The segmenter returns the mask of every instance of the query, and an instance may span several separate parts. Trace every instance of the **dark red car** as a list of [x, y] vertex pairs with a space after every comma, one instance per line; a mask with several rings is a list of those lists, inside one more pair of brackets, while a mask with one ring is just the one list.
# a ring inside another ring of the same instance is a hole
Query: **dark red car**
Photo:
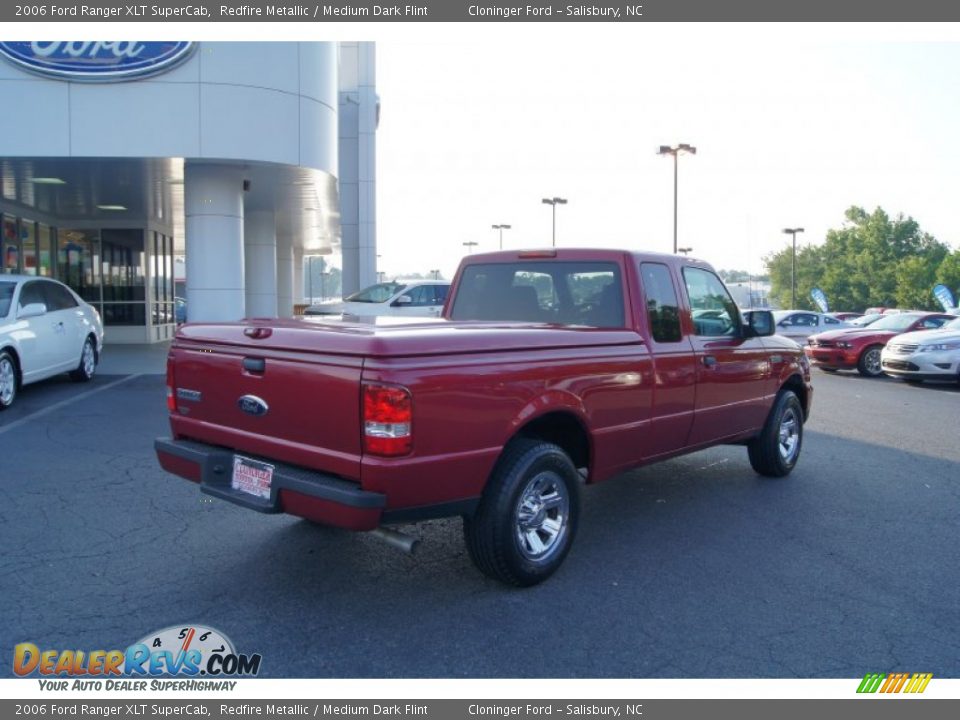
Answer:
[[885, 316], [865, 327], [828, 331], [810, 337], [804, 351], [812, 364], [827, 372], [856, 369], [860, 374], [869, 377], [876, 377], [883, 374], [881, 366], [881, 350], [891, 338], [902, 333], [938, 328], [956, 317], [947, 314], [926, 312], [911, 312]]

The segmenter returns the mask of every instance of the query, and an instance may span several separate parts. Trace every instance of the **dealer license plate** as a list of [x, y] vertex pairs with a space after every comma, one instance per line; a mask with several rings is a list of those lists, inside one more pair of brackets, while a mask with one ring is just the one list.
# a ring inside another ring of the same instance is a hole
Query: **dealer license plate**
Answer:
[[270, 499], [272, 480], [275, 466], [240, 456], [234, 456], [233, 470], [231, 482], [231, 488], [261, 498]]

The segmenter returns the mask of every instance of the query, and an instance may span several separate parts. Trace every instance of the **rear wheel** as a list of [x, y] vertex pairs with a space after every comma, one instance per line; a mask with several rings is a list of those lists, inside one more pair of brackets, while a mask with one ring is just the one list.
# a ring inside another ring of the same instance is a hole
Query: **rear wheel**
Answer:
[[573, 542], [579, 515], [579, 476], [569, 456], [559, 447], [553, 444], [531, 439], [518, 439], [508, 445], [491, 476], [476, 513], [464, 518], [464, 537], [471, 559], [482, 572], [505, 583], [520, 586], [531, 586], [548, 578], [562, 563]]
[[877, 377], [883, 374], [882, 370], [881, 361], [882, 345], [875, 345], [867, 347], [859, 357], [857, 369], [860, 374], [867, 377]]
[[78, 367], [70, 373], [71, 378], [80, 382], [85, 382], [92, 379], [96, 370], [97, 360], [96, 352], [93, 339], [89, 336], [85, 341], [82, 349], [80, 361]]
[[6, 409], [12, 405], [16, 397], [18, 382], [18, 377], [17, 366], [12, 356], [8, 351], [0, 352], [0, 410]]
[[747, 444], [749, 458], [753, 469], [759, 474], [770, 477], [783, 477], [790, 473], [798, 460], [802, 448], [803, 432], [803, 409], [797, 396], [791, 390], [783, 390], [779, 394], [760, 434]]

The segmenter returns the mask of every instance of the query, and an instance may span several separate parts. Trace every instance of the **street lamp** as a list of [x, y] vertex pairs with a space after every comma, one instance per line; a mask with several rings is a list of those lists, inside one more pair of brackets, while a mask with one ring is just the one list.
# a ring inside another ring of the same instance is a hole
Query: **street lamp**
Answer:
[[796, 309], [796, 234], [804, 232], [804, 228], [800, 227], [798, 228], [787, 228], [783, 229], [783, 233], [792, 235], [793, 248], [792, 263], [792, 300], [791, 309]]
[[567, 204], [568, 200], [563, 198], [555, 197], [551, 198], [546, 198], [542, 199], [542, 204], [547, 204], [552, 206], [552, 246], [555, 247], [556, 243], [556, 206], [559, 204]]
[[693, 248], [691, 247], [686, 247], [682, 248], [677, 248], [677, 252], [685, 255], [685, 256], [692, 252]]
[[502, 240], [503, 238], [503, 229], [511, 229], [511, 225], [507, 224], [495, 224], [491, 226], [493, 230], [494, 229], [499, 231], [499, 249], [502, 250], [503, 248]]
[[438, 269], [432, 269], [434, 270], [430, 270], [431, 276], [432, 275], [434, 280], [439, 280], [440, 270]]
[[472, 254], [472, 248], [478, 245], [479, 244], [475, 241], [466, 241], [462, 243], [462, 245], [468, 248], [468, 254]]
[[686, 143], [681, 143], [675, 147], [660, 145], [658, 152], [659, 155], [672, 155], [674, 162], [674, 206], [673, 229], [673, 250], [674, 254], [678, 254], [677, 239], [677, 218], [678, 182], [677, 178], [678, 172], [678, 164], [677, 159], [679, 155], [685, 152], [692, 154], [696, 154], [696, 147]]

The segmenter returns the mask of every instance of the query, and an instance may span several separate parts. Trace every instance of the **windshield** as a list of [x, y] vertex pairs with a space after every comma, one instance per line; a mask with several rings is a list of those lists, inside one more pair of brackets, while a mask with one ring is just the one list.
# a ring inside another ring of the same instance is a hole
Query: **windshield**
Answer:
[[16, 285], [14, 282], [0, 282], [0, 318], [4, 318], [8, 314]]
[[347, 297], [346, 301], [350, 302], [373, 303], [380, 303], [385, 302], [393, 296], [408, 287], [404, 284], [393, 282], [387, 282], [374, 285], [359, 291]]
[[869, 330], [886, 330], [901, 331], [905, 330], [919, 318], [914, 315], [898, 314], [896, 315], [887, 315], [869, 325]]

